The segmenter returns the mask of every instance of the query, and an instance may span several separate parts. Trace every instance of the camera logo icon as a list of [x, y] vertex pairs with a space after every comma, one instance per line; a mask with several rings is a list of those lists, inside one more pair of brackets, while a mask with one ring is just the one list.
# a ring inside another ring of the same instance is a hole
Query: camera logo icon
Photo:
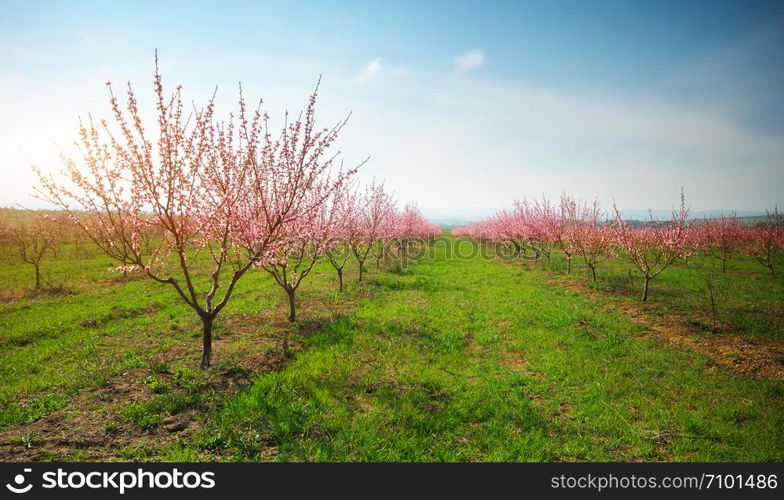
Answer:
[[[16, 474], [13, 481], [16, 486], [9, 484], [5, 484], [8, 490], [14, 493], [19, 494], [26, 493], [32, 489], [34, 485], [30, 484], [23, 486], [26, 480], [25, 476], [22, 474]], [[33, 470], [29, 468], [24, 468], [22, 472], [29, 473]]]

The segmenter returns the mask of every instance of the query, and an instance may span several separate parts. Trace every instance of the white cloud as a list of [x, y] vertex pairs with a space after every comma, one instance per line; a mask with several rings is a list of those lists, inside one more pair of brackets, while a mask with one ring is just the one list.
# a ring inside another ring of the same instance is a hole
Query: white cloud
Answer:
[[381, 73], [384, 68], [379, 58], [372, 60], [369, 64], [356, 75], [354, 79], [356, 82], [363, 83], [377, 78]]
[[399, 78], [406, 77], [409, 73], [406, 68], [391, 67], [385, 64], [383, 64], [380, 58], [374, 59], [358, 73], [354, 76], [353, 80], [358, 83], [364, 83], [382, 78], [386, 79], [393, 78]]
[[175, 59], [169, 59], [160, 63], [159, 68], [160, 71], [164, 71], [175, 66], [179, 64], [179, 61]]
[[480, 68], [484, 64], [485, 55], [483, 51], [477, 48], [478, 49], [473, 49], [465, 53], [459, 55], [455, 57], [455, 68], [458, 73], [463, 73]]

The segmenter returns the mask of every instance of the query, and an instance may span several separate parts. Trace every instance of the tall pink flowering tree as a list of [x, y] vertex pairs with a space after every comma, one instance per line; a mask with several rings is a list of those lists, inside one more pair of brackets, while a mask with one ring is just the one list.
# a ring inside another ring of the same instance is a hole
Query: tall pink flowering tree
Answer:
[[679, 210], [673, 209], [671, 220], [666, 223], [660, 224], [653, 220], [652, 214], [647, 225], [636, 229], [622, 219], [620, 212], [614, 204], [615, 222], [613, 226], [616, 243], [627, 259], [644, 275], [644, 289], [642, 301], [647, 301], [649, 294], [649, 286], [651, 281], [678, 260], [687, 256], [689, 251], [688, 212], [684, 195], [682, 192]]
[[[104, 253], [118, 262], [120, 270], [140, 272], [156, 282], [167, 286], [202, 319], [202, 369], [207, 369], [211, 362], [213, 322], [229, 301], [238, 280], [277, 244], [282, 226], [295, 219], [302, 209], [307, 209], [313, 185], [303, 181], [317, 176], [331, 165], [332, 158], [325, 159], [326, 151], [339, 130], [328, 133], [314, 132], [312, 115], [316, 94], [311, 95], [306, 118], [285, 125], [279, 137], [273, 140], [267, 121], [258, 108], [250, 113], [240, 92], [239, 109], [224, 122], [214, 118], [214, 97], [188, 117], [184, 111], [180, 87], [166, 96], [156, 62], [154, 81], [156, 123], [145, 127], [134, 90], [128, 85], [126, 102], [122, 106], [108, 83], [113, 121], [88, 119], [79, 126], [80, 159], [64, 157], [65, 169], [58, 178], [39, 172], [41, 195], [66, 212]], [[144, 235], [152, 232], [156, 236], [145, 241]]]
[[[122, 107], [109, 82], [110, 102], [114, 120], [112, 126], [107, 120], [80, 122], [80, 159], [64, 157], [65, 169], [60, 179], [40, 174], [43, 196], [67, 212], [102, 251], [120, 264], [117, 270], [143, 272], [152, 280], [172, 287], [176, 293], [202, 319], [203, 343], [201, 368], [209, 368], [211, 355], [211, 336], [213, 321], [229, 300], [235, 283], [243, 273], [243, 260], [230, 244], [231, 214], [244, 195], [244, 174], [238, 159], [240, 152], [231, 150], [227, 141], [233, 141], [233, 121], [226, 128], [215, 121], [213, 99], [191, 117], [185, 116], [180, 86], [169, 96], [165, 95], [161, 77], [155, 64], [154, 89], [156, 100], [157, 124], [151, 127], [144, 127], [136, 96], [129, 83], [126, 104]], [[151, 227], [159, 228], [162, 234], [150, 248], [143, 248], [141, 235]], [[230, 260], [236, 267], [221, 298], [214, 300], [222, 278], [226, 279], [224, 268]], [[201, 266], [195, 265], [206, 253], [212, 257], [213, 263], [207, 277], [197, 276]]]
[[[306, 233], [319, 238], [318, 256], [331, 249], [334, 253], [337, 238], [345, 236], [352, 218], [354, 198], [348, 191], [349, 180], [367, 160], [352, 169], [344, 170], [337, 162], [339, 152], [329, 152], [349, 118], [342, 120], [330, 128], [316, 128], [316, 104], [320, 82], [310, 97], [306, 109], [291, 122], [287, 111], [286, 121], [278, 137], [271, 137], [268, 114], [256, 115], [260, 122], [251, 129], [256, 133], [261, 133], [263, 140], [259, 146], [253, 146], [253, 154], [248, 165], [248, 194], [236, 217], [233, 235], [247, 254], [254, 255], [251, 264], [265, 268], [272, 276], [286, 278], [278, 281], [291, 297], [291, 302], [303, 275], [293, 285], [288, 276], [292, 266], [288, 265], [286, 270], [281, 270], [282, 258], [296, 251], [297, 243], [307, 240]], [[331, 226], [320, 228], [332, 232], [323, 234], [313, 227], [327, 205], [330, 211]], [[303, 254], [297, 268], [302, 265], [307, 254]], [[339, 274], [342, 279], [342, 265]]]

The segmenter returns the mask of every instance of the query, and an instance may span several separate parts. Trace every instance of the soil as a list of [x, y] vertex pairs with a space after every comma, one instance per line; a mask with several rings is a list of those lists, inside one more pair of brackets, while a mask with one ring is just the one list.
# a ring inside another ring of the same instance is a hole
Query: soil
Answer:
[[[68, 405], [33, 422], [13, 426], [0, 432], [0, 461], [28, 462], [54, 460], [102, 461], [123, 460], [118, 452], [125, 450], [135, 453], [160, 449], [184, 439], [205, 427], [215, 403], [186, 408], [173, 414], [166, 414], [163, 423], [154, 429], [146, 430], [122, 420], [121, 413], [131, 403], [143, 403], [155, 396], [145, 381], [155, 364], [182, 365], [184, 360], [196, 366], [198, 359], [195, 350], [201, 341], [193, 342], [181, 343], [151, 357], [145, 367], [126, 372], [109, 380], [103, 386], [86, 388], [71, 398]], [[292, 324], [285, 320], [282, 309], [269, 311], [265, 314], [239, 314], [225, 317], [226, 333], [213, 339], [213, 367], [198, 380], [206, 384], [205, 390], [218, 395], [231, 395], [251, 385], [253, 376], [280, 369], [293, 358], [293, 354], [302, 350], [301, 340], [318, 330], [318, 325], [340, 314], [350, 306], [350, 301], [337, 305], [331, 301], [304, 301], [301, 307], [308, 310], [308, 317], [326, 318], [317, 320], [308, 319]], [[289, 354], [284, 358], [281, 348], [284, 334], [288, 336]], [[175, 379], [173, 374], [156, 374], [162, 379]], [[262, 326], [272, 326], [272, 332], [267, 334]]]
[[[719, 374], [718, 365], [730, 368], [735, 375], [780, 380], [784, 379], [784, 343], [773, 339], [756, 336], [742, 336], [728, 332], [726, 328], [720, 333], [713, 333], [706, 331], [700, 326], [709, 323], [708, 318], [695, 318], [695, 312], [687, 314], [681, 311], [671, 311], [666, 314], [660, 314], [655, 311], [656, 301], [646, 302], [618, 299], [603, 307], [603, 310], [613, 311], [629, 317], [632, 322], [645, 326], [646, 333], [639, 338], [654, 338], [662, 340], [668, 344], [686, 347], [711, 358], [717, 364], [707, 370], [707, 374]], [[580, 280], [558, 280], [558, 284], [566, 284], [569, 288], [595, 297], [601, 295], [600, 291], [590, 288]]]

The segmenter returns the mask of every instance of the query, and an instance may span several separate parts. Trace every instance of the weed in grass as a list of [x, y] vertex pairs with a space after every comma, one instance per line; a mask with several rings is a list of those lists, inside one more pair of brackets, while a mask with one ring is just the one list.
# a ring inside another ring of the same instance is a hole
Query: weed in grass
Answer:
[[11, 441], [17, 442], [22, 444], [27, 448], [31, 448], [36, 441], [40, 441], [42, 439], [33, 432], [29, 432], [16, 436], [11, 437]]
[[160, 374], [169, 374], [171, 373], [169, 365], [166, 363], [154, 363], [150, 368], [153, 373]]
[[59, 410], [68, 404], [68, 399], [65, 395], [53, 392], [51, 393], [45, 393], [22, 401], [11, 402], [6, 404], [0, 408], [0, 429], [14, 425], [27, 422], [32, 422], [53, 411]]
[[158, 409], [157, 405], [152, 404], [134, 403], [130, 403], [123, 411], [121, 415], [124, 421], [134, 424], [142, 430], [150, 430], [159, 427], [163, 422], [163, 416], [157, 413]]
[[122, 430], [119, 424], [115, 422], [111, 421], [106, 423], [105, 427], [105, 431], [110, 434], [119, 434]]

